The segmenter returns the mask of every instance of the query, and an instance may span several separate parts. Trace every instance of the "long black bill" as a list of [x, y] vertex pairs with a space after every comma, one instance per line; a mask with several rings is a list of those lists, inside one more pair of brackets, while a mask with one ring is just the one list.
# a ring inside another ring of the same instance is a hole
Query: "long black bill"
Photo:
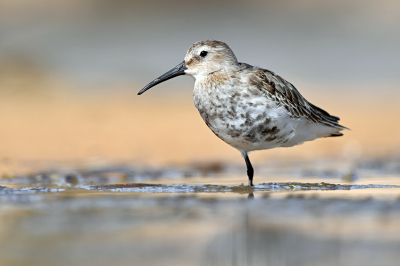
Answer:
[[181, 75], [185, 75], [185, 70], [187, 70], [187, 68], [185, 64], [185, 61], [184, 61], [169, 71], [159, 77], [148, 84], [142, 89], [138, 92], [138, 95], [140, 95], [149, 89], [161, 83], [170, 79]]

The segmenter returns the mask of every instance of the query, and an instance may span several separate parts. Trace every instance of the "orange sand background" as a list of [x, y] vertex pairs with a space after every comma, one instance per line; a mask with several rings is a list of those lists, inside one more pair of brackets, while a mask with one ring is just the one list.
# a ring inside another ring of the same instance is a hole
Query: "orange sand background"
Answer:
[[[134, 163], [142, 165], [183, 164], [194, 162], [244, 162], [239, 153], [213, 135], [203, 122], [194, 106], [191, 94], [194, 81], [187, 77], [173, 79], [154, 88], [139, 97], [135, 94], [148, 82], [169, 69], [182, 60], [185, 52], [194, 41], [213, 38], [225, 41], [233, 48], [239, 60], [271, 69], [295, 85], [309, 101], [342, 119], [340, 123], [352, 129], [344, 137], [321, 139], [291, 148], [254, 152], [250, 157], [255, 164], [273, 160], [281, 161], [320, 158], [355, 159], [359, 158], [398, 155], [400, 140], [399, 116], [400, 112], [399, 67], [399, 1], [337, 1], [333, 2], [312, 0], [296, 1], [203, 1], [200, 10], [197, 2], [158, 1], [156, 5], [150, 1], [135, 0], [129, 1], [96, 1], [84, 0], [54, 1], [0, 0], [0, 176], [3, 169], [9, 169], [16, 163], [38, 165], [44, 162], [99, 163]], [[201, 8], [211, 11], [204, 15]]]
[[[102, 160], [109, 162], [127, 162], [147, 165], [176, 164], [198, 161], [242, 162], [239, 152], [217, 138], [205, 125], [194, 106], [191, 96], [191, 88], [181, 91], [173, 90], [169, 92], [167, 87], [155, 88], [141, 96], [136, 96], [139, 86], [115, 90], [111, 87], [109, 92], [98, 95], [80, 93], [70, 94], [59, 94], [42, 91], [24, 95], [11, 95], [1, 97], [0, 108], [0, 158], [5, 160], [52, 161], [64, 161], [77, 162]], [[381, 156], [397, 154], [400, 143], [400, 128], [398, 116], [400, 112], [399, 97], [394, 94], [389, 97], [373, 90], [364, 95], [356, 90], [346, 92], [344, 97], [333, 88], [323, 88], [319, 90], [309, 88], [300, 90], [308, 100], [341, 118], [341, 123], [352, 130], [344, 132], [345, 137], [321, 139], [295, 147], [253, 152], [250, 157], [256, 164], [268, 160], [309, 159], [323, 157], [339, 157], [353, 159], [362, 156]]]

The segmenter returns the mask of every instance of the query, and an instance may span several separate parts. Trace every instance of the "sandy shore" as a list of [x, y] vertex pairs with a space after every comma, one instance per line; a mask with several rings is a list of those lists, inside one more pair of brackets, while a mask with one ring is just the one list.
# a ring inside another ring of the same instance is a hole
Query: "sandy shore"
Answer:
[[[131, 93], [105, 94], [98, 96], [79, 94], [12, 97], [5, 97], [0, 100], [0, 157], [13, 160], [64, 161], [104, 160], [114, 162], [132, 162], [148, 164], [156, 164], [185, 163], [191, 161], [233, 161], [238, 162], [242, 160], [238, 152], [217, 138], [205, 125], [193, 104], [189, 90], [182, 93], [160, 94], [152, 92], [142, 96], [136, 96], [134, 88]], [[288, 149], [278, 149], [252, 153], [251, 156], [255, 163], [260, 163], [265, 160], [331, 157], [357, 158], [363, 156], [383, 156], [397, 153], [400, 145], [400, 127], [397, 116], [400, 112], [400, 107], [397, 98], [388, 98], [378, 93], [371, 92], [366, 95], [360, 93], [346, 94], [346, 98], [338, 98], [333, 89], [324, 91], [313, 97], [307, 97], [311, 102], [342, 118], [340, 123], [352, 129], [343, 133], [345, 137], [321, 139]]]

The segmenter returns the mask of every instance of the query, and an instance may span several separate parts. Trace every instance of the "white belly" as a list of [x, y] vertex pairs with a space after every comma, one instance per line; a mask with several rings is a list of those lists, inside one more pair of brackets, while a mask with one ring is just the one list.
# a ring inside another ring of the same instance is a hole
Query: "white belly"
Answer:
[[277, 147], [289, 147], [321, 137], [329, 136], [335, 129], [319, 124], [312, 123], [304, 118], [291, 118], [285, 109], [263, 95], [256, 96], [244, 97], [241, 93], [222, 91], [216, 88], [212, 90], [206, 91], [194, 88], [194, 101], [203, 119], [210, 129], [220, 138], [228, 144], [241, 151], [249, 151], [276, 148]]
[[209, 127], [217, 136], [230, 145], [239, 150], [246, 151], [268, 149], [281, 146], [289, 141], [294, 136], [295, 125], [284, 112], [272, 102], [264, 96], [243, 98], [226, 93], [220, 93], [216, 90], [209, 94], [203, 94], [195, 90], [194, 95], [195, 104], [199, 111], [203, 119]]

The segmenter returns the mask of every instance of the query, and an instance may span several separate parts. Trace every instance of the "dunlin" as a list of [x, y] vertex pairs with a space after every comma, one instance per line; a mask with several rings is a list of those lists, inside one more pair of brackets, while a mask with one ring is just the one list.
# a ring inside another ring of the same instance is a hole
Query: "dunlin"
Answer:
[[291, 83], [269, 70], [238, 62], [235, 55], [226, 43], [214, 40], [208, 40], [194, 43], [187, 52], [183, 62], [151, 82], [138, 92], [138, 96], [154, 86], [179, 75], [188, 75], [194, 78], [195, 82], [193, 94], [194, 103], [204, 121], [214, 134], [228, 144], [240, 151], [246, 162], [249, 186], [253, 186], [253, 179], [254, 171], [248, 156], [250, 151], [269, 149], [279, 147], [289, 147], [319, 138], [342, 136], [341, 130], [348, 129], [338, 124], [339, 118], [332, 115], [307, 101]]

